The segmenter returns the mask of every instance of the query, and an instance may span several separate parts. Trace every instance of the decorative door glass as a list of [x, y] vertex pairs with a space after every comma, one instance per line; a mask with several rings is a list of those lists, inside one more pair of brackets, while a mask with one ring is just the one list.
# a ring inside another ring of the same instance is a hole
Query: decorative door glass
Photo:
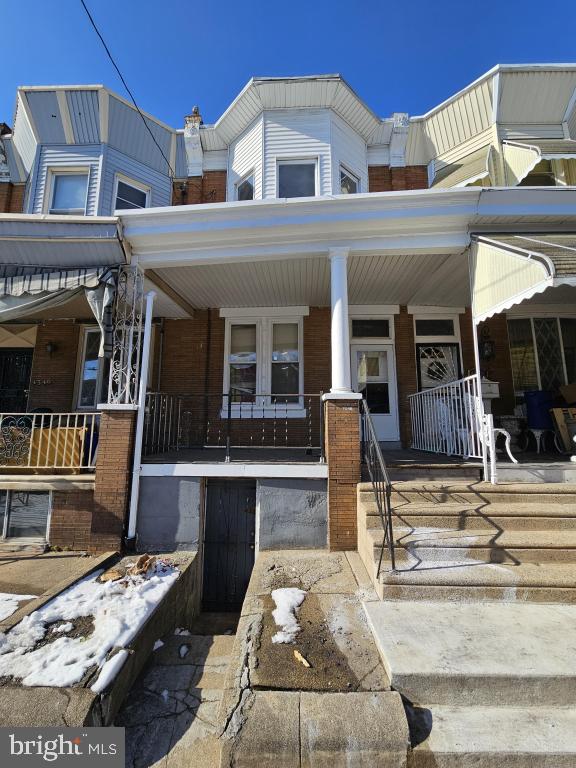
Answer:
[[363, 395], [372, 414], [390, 414], [389, 384], [388, 352], [383, 350], [370, 351], [366, 350], [358, 350], [356, 356], [358, 391]]
[[540, 388], [545, 391], [554, 390], [564, 383], [564, 373], [561, 346], [557, 318], [534, 318], [534, 329], [540, 374]]
[[445, 343], [441, 344], [416, 344], [417, 353], [419, 386], [420, 390], [436, 387], [455, 381], [460, 378], [460, 367], [458, 343]]

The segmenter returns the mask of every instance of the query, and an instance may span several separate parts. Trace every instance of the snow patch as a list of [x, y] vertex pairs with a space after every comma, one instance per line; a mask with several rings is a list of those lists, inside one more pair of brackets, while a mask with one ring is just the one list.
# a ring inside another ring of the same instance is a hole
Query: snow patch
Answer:
[[176, 628], [174, 631], [174, 635], [186, 636], [190, 636], [190, 631], [186, 629], [182, 628]]
[[104, 663], [101, 668], [100, 673], [95, 683], [91, 686], [91, 690], [96, 693], [100, 693], [106, 689], [111, 683], [123, 665], [129, 654], [128, 650], [122, 649]]
[[179, 649], [179, 655], [181, 659], [185, 658], [191, 648], [187, 645], [181, 645]]
[[[92, 574], [75, 584], [48, 603], [27, 616], [6, 634], [0, 633], [0, 677], [7, 676], [21, 679], [23, 685], [64, 687], [79, 683], [89, 668], [95, 666], [103, 669], [109, 653], [113, 648], [122, 648], [129, 644], [166, 594], [179, 575], [179, 570], [159, 560], [146, 575], [127, 576], [119, 580], [101, 583], [96, 580], [103, 570]], [[73, 638], [59, 635], [55, 640], [37, 648], [36, 643], [45, 637], [50, 624], [59, 621], [71, 622], [80, 617], [92, 617], [94, 629], [90, 636]], [[120, 659], [106, 669], [118, 670]], [[99, 677], [96, 685], [101, 684]]]
[[37, 595], [23, 595], [7, 593], [0, 593], [0, 622], [13, 614], [19, 608], [19, 603], [28, 600], [35, 599]]
[[164, 644], [162, 640], [158, 639], [159, 640], [156, 640], [153, 647], [153, 651], [155, 651], [161, 648]]
[[56, 627], [52, 627], [51, 631], [53, 634], [66, 633], [73, 629], [73, 623], [69, 622], [60, 625]]
[[277, 626], [281, 628], [272, 638], [272, 643], [289, 643], [293, 642], [300, 629], [296, 616], [297, 611], [303, 602], [307, 593], [303, 590], [296, 588], [281, 588], [272, 591], [271, 596], [277, 608], [271, 612]]

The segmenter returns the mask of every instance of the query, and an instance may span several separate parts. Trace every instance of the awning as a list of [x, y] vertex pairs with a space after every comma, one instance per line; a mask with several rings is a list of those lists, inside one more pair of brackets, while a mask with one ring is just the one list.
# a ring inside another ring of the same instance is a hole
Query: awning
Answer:
[[56, 307], [66, 303], [77, 294], [84, 293], [101, 330], [101, 343], [99, 356], [108, 356], [111, 352], [112, 320], [112, 306], [115, 294], [116, 281], [114, 271], [109, 267], [86, 267], [81, 269], [50, 271], [37, 267], [17, 267], [13, 265], [0, 265], [0, 324], [29, 317], [38, 311]]
[[435, 175], [431, 187], [442, 188], [460, 187], [491, 176], [492, 149], [491, 145], [488, 145], [468, 155], [454, 163], [446, 164], [437, 160], [435, 163]]
[[526, 141], [504, 141], [502, 145], [507, 184], [514, 186], [524, 179], [533, 168], [542, 160], [576, 159], [576, 141], [567, 139], [561, 140], [530, 139]]
[[473, 235], [470, 250], [470, 264], [473, 318], [475, 322], [479, 322], [495, 314], [503, 311], [551, 287], [562, 285], [576, 285], [576, 234]]

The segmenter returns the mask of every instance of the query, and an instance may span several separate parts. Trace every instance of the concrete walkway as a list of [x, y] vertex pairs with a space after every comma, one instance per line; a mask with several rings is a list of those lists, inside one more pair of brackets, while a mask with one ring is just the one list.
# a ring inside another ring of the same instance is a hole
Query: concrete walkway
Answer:
[[162, 638], [163, 646], [156, 650], [135, 684], [116, 718], [115, 725], [126, 727], [126, 768], [218, 768], [220, 755], [218, 713], [227, 669], [234, 640], [235, 616], [228, 614], [202, 614], [186, 634], [172, 634]]

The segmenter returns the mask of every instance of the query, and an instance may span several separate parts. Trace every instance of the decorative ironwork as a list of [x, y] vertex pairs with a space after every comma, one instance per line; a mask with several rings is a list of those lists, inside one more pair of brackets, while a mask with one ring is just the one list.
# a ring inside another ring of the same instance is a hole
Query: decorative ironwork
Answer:
[[0, 429], [0, 466], [27, 466], [30, 452], [30, 441], [32, 430], [33, 419], [27, 415], [14, 415], [10, 414], [1, 416]]
[[138, 267], [124, 267], [119, 270], [114, 307], [113, 344], [109, 381], [108, 404], [137, 404], [139, 395], [139, 378], [144, 330], [143, 326], [144, 314], [144, 275]]

